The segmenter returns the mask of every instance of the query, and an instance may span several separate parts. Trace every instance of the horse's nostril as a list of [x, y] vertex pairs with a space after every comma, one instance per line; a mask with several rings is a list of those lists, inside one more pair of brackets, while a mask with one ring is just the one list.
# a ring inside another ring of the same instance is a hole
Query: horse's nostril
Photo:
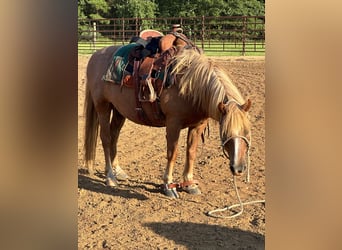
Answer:
[[231, 166], [230, 165], [230, 169], [234, 176], [235, 175], [241, 175], [242, 174], [244, 169], [242, 168], [238, 168]]

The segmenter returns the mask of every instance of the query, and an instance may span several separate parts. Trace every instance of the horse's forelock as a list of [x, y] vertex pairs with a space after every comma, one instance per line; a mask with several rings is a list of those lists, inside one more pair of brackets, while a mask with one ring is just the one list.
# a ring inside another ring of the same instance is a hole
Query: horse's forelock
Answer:
[[[221, 133], [225, 133], [225, 136], [228, 137], [244, 134], [242, 133], [247, 132], [249, 133], [251, 129], [251, 124], [249, 120], [246, 112], [240, 108], [238, 104], [234, 102], [231, 102], [228, 106], [228, 111], [221, 121]], [[234, 132], [238, 132], [238, 134], [233, 134]]]

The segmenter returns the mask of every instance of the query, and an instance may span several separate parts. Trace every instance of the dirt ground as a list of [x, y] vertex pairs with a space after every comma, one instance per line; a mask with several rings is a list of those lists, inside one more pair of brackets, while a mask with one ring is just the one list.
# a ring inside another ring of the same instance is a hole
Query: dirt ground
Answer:
[[[238, 203], [228, 163], [221, 150], [217, 124], [210, 120], [210, 135], [198, 148], [196, 169], [193, 177], [199, 181], [202, 194], [195, 196], [180, 191], [180, 199], [168, 199], [158, 189], [166, 164], [166, 151], [165, 128], [154, 128], [135, 124], [127, 120], [120, 134], [118, 149], [121, 166], [131, 177], [129, 181], [121, 182], [118, 188], [106, 187], [103, 180], [104, 160], [101, 143], [98, 144], [95, 168], [100, 172], [94, 176], [85, 175], [83, 157], [83, 134], [84, 124], [83, 107], [85, 88], [85, 71], [89, 56], [79, 56], [78, 105], [78, 212], [78, 249], [265, 249], [265, 204], [246, 205], [242, 215], [232, 219], [213, 218], [206, 215], [208, 211]], [[250, 116], [252, 128], [250, 183], [246, 183], [243, 177], [237, 181], [242, 202], [265, 199], [265, 64], [264, 57], [217, 57], [211, 58], [224, 66], [244, 96], [249, 97], [252, 101]], [[180, 139], [178, 156], [174, 174], [175, 181], [180, 181], [185, 160], [186, 130], [182, 130]], [[229, 215], [228, 211], [220, 215]]]

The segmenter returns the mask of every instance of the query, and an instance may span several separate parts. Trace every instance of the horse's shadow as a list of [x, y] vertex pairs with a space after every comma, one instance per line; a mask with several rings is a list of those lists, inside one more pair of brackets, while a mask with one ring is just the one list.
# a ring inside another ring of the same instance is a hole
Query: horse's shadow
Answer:
[[[105, 177], [102, 173], [95, 173], [94, 176], [87, 174], [85, 170], [79, 168], [78, 175], [78, 188], [88, 190], [93, 192], [106, 194], [108, 195], [124, 197], [130, 199], [145, 200], [150, 199], [145, 195], [136, 190], [142, 189], [150, 193], [160, 193], [159, 185], [154, 183], [148, 182], [139, 182], [135, 180], [130, 180], [127, 182], [120, 182], [118, 187], [113, 188], [113, 187], [106, 186], [105, 182], [103, 181]], [[155, 188], [150, 188], [151, 184]]]
[[151, 223], [146, 223], [143, 225], [151, 229], [156, 233], [178, 244], [184, 245], [188, 249], [265, 249], [265, 236], [260, 234], [242, 230], [237, 228], [232, 228], [216, 225], [212, 225], [188, 222], [174, 222], [168, 223], [155, 222]]

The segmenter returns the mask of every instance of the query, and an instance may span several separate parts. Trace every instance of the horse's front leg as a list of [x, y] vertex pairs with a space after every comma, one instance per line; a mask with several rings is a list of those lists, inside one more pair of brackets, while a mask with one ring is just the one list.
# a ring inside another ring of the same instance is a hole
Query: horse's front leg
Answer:
[[169, 197], [174, 198], [179, 198], [179, 196], [176, 190], [176, 187], [174, 183], [173, 185], [173, 173], [174, 165], [176, 160], [178, 147], [178, 142], [181, 128], [179, 124], [172, 122], [168, 122], [166, 126], [167, 151], [167, 166], [163, 176], [164, 186], [163, 190], [165, 194]]
[[207, 125], [207, 120], [204, 120], [198, 125], [194, 127], [189, 127], [188, 131], [187, 142], [186, 162], [183, 174], [184, 183], [183, 184], [183, 189], [187, 192], [191, 194], [200, 194], [201, 192], [199, 188], [198, 187], [197, 183], [194, 182], [193, 175], [193, 171], [196, 157], [198, 142], [200, 137]]

